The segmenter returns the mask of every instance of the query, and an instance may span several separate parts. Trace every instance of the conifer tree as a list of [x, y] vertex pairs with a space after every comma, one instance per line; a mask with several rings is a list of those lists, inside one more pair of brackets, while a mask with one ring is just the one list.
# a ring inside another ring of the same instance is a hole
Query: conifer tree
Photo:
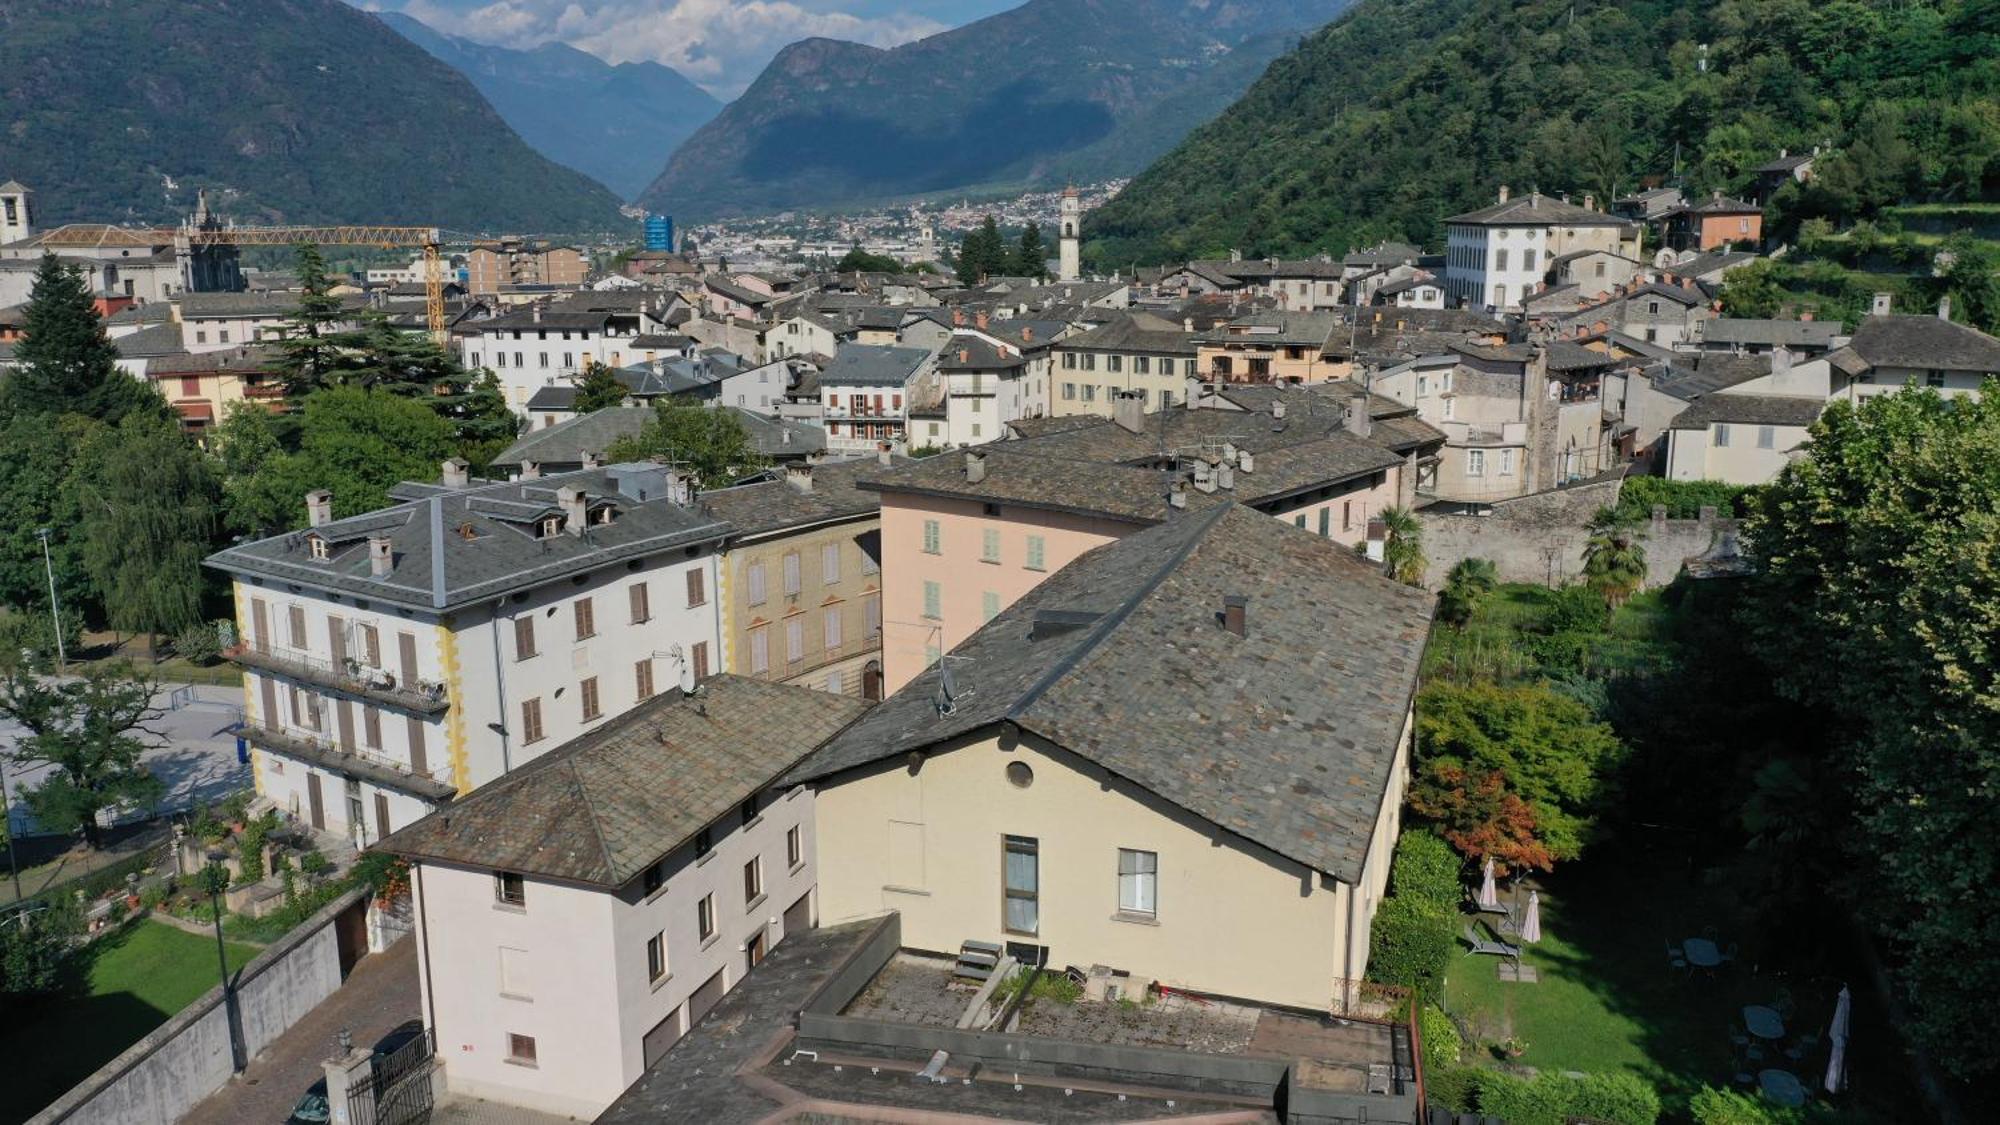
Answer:
[[105, 332], [82, 274], [48, 253], [37, 267], [23, 318], [23, 338], [16, 347], [17, 370], [5, 385], [4, 410], [8, 416], [78, 414], [114, 425], [132, 410], [164, 411], [164, 404], [145, 384], [117, 367], [118, 353]]

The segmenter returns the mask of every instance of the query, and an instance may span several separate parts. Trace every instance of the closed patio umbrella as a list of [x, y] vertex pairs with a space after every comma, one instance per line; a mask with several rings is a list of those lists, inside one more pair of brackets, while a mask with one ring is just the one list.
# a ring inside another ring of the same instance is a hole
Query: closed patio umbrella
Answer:
[[1542, 936], [1541, 929], [1538, 892], [1531, 890], [1525, 916], [1519, 931], [1522, 941], [1529, 943], [1539, 942]]
[[1484, 909], [1497, 909], [1499, 904], [1495, 879], [1493, 858], [1489, 857], [1485, 860], [1482, 883], [1478, 893], [1478, 905]]
[[1848, 988], [1844, 985], [1839, 995], [1829, 1031], [1831, 1047], [1829, 1061], [1824, 1080], [1824, 1088], [1829, 1094], [1838, 1093], [1845, 1087], [1845, 1054], [1850, 1031], [1851, 1007], [1851, 996]]

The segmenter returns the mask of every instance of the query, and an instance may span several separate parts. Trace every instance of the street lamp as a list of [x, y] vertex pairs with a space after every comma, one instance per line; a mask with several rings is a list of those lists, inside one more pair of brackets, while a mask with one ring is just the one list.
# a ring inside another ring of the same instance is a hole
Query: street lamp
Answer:
[[225, 1019], [229, 1028], [232, 1054], [232, 1072], [240, 1074], [244, 1070], [246, 1063], [235, 993], [227, 963], [222, 927], [223, 908], [222, 895], [229, 885], [229, 872], [222, 862], [227, 853], [218, 849], [207, 852], [209, 862], [199, 874], [200, 887], [210, 894], [214, 913], [214, 927], [217, 945], [219, 971], [224, 992]]
[[66, 663], [66, 657], [60, 620], [57, 592], [53, 571], [49, 543], [52, 530], [46, 526], [37, 529], [36, 534], [41, 543], [49, 587], [51, 613], [58, 655], [58, 675], [63, 671]]

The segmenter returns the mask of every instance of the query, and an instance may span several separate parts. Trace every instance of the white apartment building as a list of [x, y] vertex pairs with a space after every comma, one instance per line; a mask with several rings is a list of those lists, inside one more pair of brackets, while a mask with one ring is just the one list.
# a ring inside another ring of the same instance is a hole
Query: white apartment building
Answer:
[[399, 485], [392, 507], [344, 519], [332, 519], [333, 497], [322, 491], [308, 496], [309, 528], [225, 549], [206, 561], [232, 578], [239, 641], [228, 655], [244, 669], [246, 737], [258, 793], [317, 829], [367, 844], [686, 680], [721, 666], [716, 554], [728, 527], [695, 507], [687, 483], [665, 465], [631, 464], [500, 483], [469, 481], [462, 461], [451, 461], [440, 485]]
[[547, 755], [545, 759], [395, 834], [382, 847], [411, 860], [413, 897], [426, 1024], [433, 1030], [447, 1086], [452, 1092], [589, 1120], [605, 1109], [779, 943], [817, 923], [814, 796], [806, 787], [778, 787], [777, 778], [867, 709], [860, 700], [732, 675], [718, 675], [685, 692], [677, 688]]
[[668, 330], [645, 302], [614, 294], [592, 293], [546, 310], [541, 306], [475, 323], [460, 339], [462, 363], [470, 370], [486, 369], [496, 374], [509, 404], [521, 415], [528, 416], [527, 404], [542, 387], [570, 385], [593, 363], [618, 368], [657, 357], [659, 349], [654, 343]]
[[[298, 295], [290, 293], [228, 292], [183, 293], [173, 301], [185, 350], [191, 353], [220, 351], [284, 338], [298, 311]], [[366, 298], [355, 295], [339, 298], [344, 306], [357, 313], [366, 303]], [[356, 321], [351, 320], [332, 325], [334, 332], [355, 328]]]
[[1636, 223], [1597, 211], [1590, 196], [1582, 207], [1538, 193], [1514, 199], [1504, 185], [1494, 205], [1446, 219], [1447, 245], [1444, 282], [1446, 299], [1453, 307], [1512, 309], [1544, 283], [1556, 258], [1586, 250], [1603, 250], [1636, 260], [1640, 259], [1642, 228]]
[[842, 348], [818, 379], [829, 454], [851, 454], [874, 451], [881, 442], [899, 443], [907, 439], [908, 406], [913, 386], [929, 378], [937, 365], [938, 352], [923, 348], [850, 345]]

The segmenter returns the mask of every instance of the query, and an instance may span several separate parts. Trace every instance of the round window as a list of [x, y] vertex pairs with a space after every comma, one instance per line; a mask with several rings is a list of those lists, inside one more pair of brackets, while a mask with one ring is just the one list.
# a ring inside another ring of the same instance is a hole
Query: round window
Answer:
[[1024, 762], [1016, 761], [1008, 764], [1005, 769], [1007, 778], [1011, 784], [1018, 788], [1027, 788], [1033, 783], [1034, 775], [1030, 766]]

